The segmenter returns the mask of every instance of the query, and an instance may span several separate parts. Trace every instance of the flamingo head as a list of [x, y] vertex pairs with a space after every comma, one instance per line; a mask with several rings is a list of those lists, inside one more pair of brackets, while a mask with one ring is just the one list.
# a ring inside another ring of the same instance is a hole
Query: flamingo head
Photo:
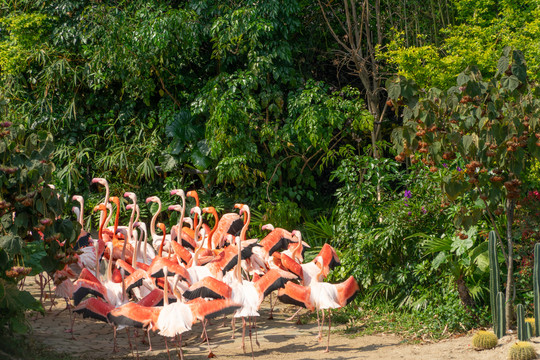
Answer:
[[249, 206], [244, 204], [244, 205], [241, 206], [239, 213], [239, 215], [242, 215], [244, 212], [249, 214]]
[[202, 209], [202, 213], [212, 213], [216, 211], [214, 207], [206, 207]]
[[156, 196], [150, 196], [152, 197], [148, 197], [146, 200], [146, 203], [153, 202], [158, 202], [159, 200], [160, 199]]
[[184, 222], [191, 226], [192, 228], [193, 226], [193, 220], [191, 218], [187, 217], [185, 217], [184, 220]]
[[163, 234], [167, 233], [166, 232], [166, 228], [165, 224], [161, 223], [158, 223], [157, 226], [158, 227], [162, 230]]
[[169, 211], [176, 211], [181, 212], [182, 210], [182, 206], [180, 205], [170, 205], [168, 208]]
[[130, 204], [126, 205], [126, 210], [130, 210], [134, 209], [134, 204]]
[[197, 201], [198, 199], [198, 195], [196, 191], [194, 190], [190, 190], [192, 191], [188, 191], [186, 194], [187, 197], [192, 197], [196, 199]]
[[146, 233], [147, 231], [146, 224], [143, 222], [135, 222], [133, 225], [136, 227], [140, 228], [142, 231]]
[[84, 200], [82, 196], [80, 195], [73, 195], [72, 197], [72, 201], [76, 201], [82, 203]]
[[236, 203], [234, 206], [234, 208], [239, 209], [241, 209], [243, 206], [244, 205], [240, 203]]
[[183, 198], [185, 197], [185, 195], [184, 190], [180, 189], [173, 189], [175, 190], [171, 190], [170, 194], [173, 195], [177, 195]]
[[74, 212], [77, 218], [79, 217], [80, 213], [80, 209], [78, 207], [74, 206], [72, 208], [72, 212]]
[[263, 225], [261, 229], [263, 230], [267, 230], [272, 231], [274, 230], [274, 226], [271, 224], [266, 224], [264, 225]]
[[93, 178], [91, 182], [92, 184], [97, 183], [103, 186], [107, 186], [108, 184], [107, 180], [103, 178]]
[[123, 196], [130, 199], [135, 203], [137, 201], [137, 197], [135, 193], [131, 192], [125, 192]]
[[112, 196], [114, 197], [109, 197], [109, 202], [111, 202], [118, 206], [120, 205], [120, 201], [118, 197]]
[[302, 241], [302, 236], [300, 231], [298, 230], [294, 230], [290, 233], [292, 233], [293, 237], [295, 237], [300, 241]]
[[107, 211], [107, 206], [105, 204], [101, 203], [97, 205], [96, 205], [93, 210], [94, 212], [99, 211]]
[[201, 211], [200, 207], [196, 206], [194, 207], [190, 210], [190, 214], [194, 214], [195, 213], [199, 215], [200, 217], [201, 215]]

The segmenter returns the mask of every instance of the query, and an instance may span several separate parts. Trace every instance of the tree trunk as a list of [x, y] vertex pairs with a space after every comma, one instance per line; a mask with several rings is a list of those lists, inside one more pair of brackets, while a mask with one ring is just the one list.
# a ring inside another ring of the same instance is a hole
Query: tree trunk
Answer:
[[471, 296], [467, 286], [466, 285], [465, 280], [463, 274], [460, 274], [459, 278], [456, 278], [455, 282], [456, 282], [458, 294], [462, 303], [464, 306], [468, 311], [472, 309], [474, 305], [474, 301]]
[[513, 266], [513, 251], [512, 228], [516, 199], [508, 199], [507, 202], [506, 214], [507, 220], [507, 227], [506, 232], [508, 251], [508, 261], [507, 265], [508, 271], [507, 277], [506, 292], [506, 322], [507, 330], [511, 327], [514, 317], [513, 306], [514, 298], [514, 294], [513, 287], [514, 289]]

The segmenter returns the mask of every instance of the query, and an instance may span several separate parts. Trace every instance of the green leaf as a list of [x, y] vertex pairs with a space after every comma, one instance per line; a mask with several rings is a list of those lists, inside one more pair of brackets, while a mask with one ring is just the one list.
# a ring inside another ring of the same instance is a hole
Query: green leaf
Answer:
[[498, 60], [497, 67], [498, 73], [504, 74], [508, 68], [509, 64], [509, 59], [507, 56], [503, 56]]
[[503, 77], [501, 81], [501, 85], [505, 88], [511, 91], [514, 91], [520, 84], [520, 80], [514, 75], [512, 75], [508, 77]]
[[433, 269], [438, 269], [440, 265], [444, 263], [446, 261], [447, 257], [446, 253], [445, 252], [441, 252], [433, 259], [432, 264]]
[[470, 135], [464, 135], [462, 138], [462, 144], [464, 151], [464, 152], [468, 152], [471, 145], [473, 141], [473, 137]]
[[9, 235], [4, 235], [0, 237], [0, 247], [6, 251], [6, 253], [12, 257], [15, 255], [20, 254], [20, 253], [22, 249], [23, 243], [22, 239], [18, 236], [17, 235], [7, 234]]
[[462, 86], [468, 82], [470, 78], [463, 72], [459, 74], [457, 78], [457, 84], [458, 86]]

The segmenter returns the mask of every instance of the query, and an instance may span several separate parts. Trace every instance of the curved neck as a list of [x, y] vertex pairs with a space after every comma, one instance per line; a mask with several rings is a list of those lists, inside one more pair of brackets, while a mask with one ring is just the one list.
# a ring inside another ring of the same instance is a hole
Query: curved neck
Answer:
[[81, 197], [79, 201], [80, 205], [80, 209], [79, 222], [81, 225], [81, 229], [85, 228], [84, 227], [83, 212], [84, 214], [84, 197], [83, 199], [81, 195]]
[[182, 192], [181, 198], [182, 200], [182, 206], [180, 216], [178, 222], [178, 233], [179, 231], [178, 239], [179, 237], [180, 239], [182, 230], [185, 211], [185, 206], [186, 204], [185, 197]]
[[144, 240], [143, 257], [143, 261], [146, 265], [147, 263], [147, 233], [146, 229], [141, 228], [141, 237], [143, 232], [144, 234]]
[[109, 256], [109, 260], [107, 272], [107, 279], [110, 283], [112, 280], [112, 271], [113, 253], [113, 247], [111, 246], [109, 246], [109, 252], [110, 252]]
[[159, 257], [162, 257], [163, 246], [164, 246], [166, 236], [166, 232], [164, 230], [163, 232], [163, 236], [162, 241], [159, 248], [159, 252], [158, 253]]
[[105, 209], [100, 211], [102, 211], [101, 217], [100, 218], [102, 219], [99, 230], [98, 234], [98, 238], [102, 240], [103, 240], [103, 228], [106, 222], [106, 216], [107, 210]]
[[119, 221], [120, 204], [118, 200], [116, 199], [114, 199], [114, 202], [116, 206], [115, 220], [114, 225], [114, 233], [115, 235], [118, 227]]
[[244, 221], [244, 225], [242, 228], [239, 240], [237, 245], [238, 249], [237, 271], [237, 279], [242, 282], [241, 273], [241, 253], [242, 241], [245, 240], [246, 236], [247, 228], [249, 226], [250, 218], [250, 212], [249, 210], [245, 210]]
[[216, 210], [212, 206], [211, 211], [212, 215], [213, 214], [215, 221], [214, 227], [213, 228], [208, 235], [208, 239], [207, 246], [208, 249], [212, 249], [212, 239], [213, 235], [217, 229], [219, 218]]
[[[105, 183], [104, 185], [106, 190], [105, 197], [103, 203], [105, 206], [107, 205], [110, 193], [109, 192], [109, 188], [108, 183]], [[100, 222], [107, 216], [103, 214], [102, 215], [100, 218]]]
[[168, 273], [166, 267], [163, 269], [164, 273], [164, 289], [163, 293], [164, 299], [164, 306], [166, 306], [169, 304], [168, 293], [168, 279], [167, 281]]
[[157, 201], [158, 205], [158, 209], [157, 211], [152, 218], [150, 228], [152, 239], [154, 239], [157, 235], [155, 228], [155, 226], [157, 218], [161, 211], [162, 207], [161, 201], [158, 199]]

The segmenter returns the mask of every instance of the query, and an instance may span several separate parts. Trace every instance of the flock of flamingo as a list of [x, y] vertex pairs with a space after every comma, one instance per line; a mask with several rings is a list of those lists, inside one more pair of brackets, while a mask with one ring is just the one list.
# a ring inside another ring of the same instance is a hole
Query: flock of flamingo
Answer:
[[[208, 357], [214, 357], [206, 331], [209, 319], [232, 314], [232, 339], [235, 334], [235, 320], [242, 318], [242, 350], [246, 353], [245, 336], [248, 329], [253, 358], [252, 330], [256, 328], [256, 318], [263, 299], [270, 294], [270, 319], [276, 301], [272, 302], [272, 292], [277, 291], [277, 300], [317, 312], [319, 334], [317, 338], [321, 341], [326, 309], [328, 317], [328, 338], [325, 352], [330, 347], [331, 309], [343, 307], [353, 300], [359, 290], [357, 282], [352, 276], [343, 283], [331, 284], [324, 281], [330, 270], [340, 263], [335, 250], [326, 243], [312, 262], [303, 263], [303, 253], [307, 245], [297, 230], [290, 231], [267, 224], [262, 228], [271, 232], [262, 239], [246, 239], [251, 217], [249, 207], [244, 204], [235, 204], [236, 212], [223, 214], [220, 218], [213, 207], [199, 208], [199, 200], [196, 191], [172, 190], [171, 195], [178, 195], [182, 205], [169, 206], [168, 211], [180, 211], [178, 224], [167, 235], [164, 223], [155, 224], [162, 207], [160, 199], [154, 195], [146, 199], [146, 203], [156, 202], [159, 208], [152, 218], [149, 228], [139, 220], [140, 211], [136, 195], [128, 191], [123, 195], [132, 202], [125, 207], [132, 212], [127, 226], [119, 226], [120, 201], [118, 197], [110, 197], [108, 183], [104, 178], [95, 178], [91, 181], [105, 187], [105, 199], [93, 209], [101, 212], [98, 237], [94, 239], [83, 229], [75, 246], [78, 251], [78, 261], [54, 274], [56, 296], [66, 298], [66, 306], [70, 311], [72, 333], [74, 318], [71, 311], [102, 321], [112, 326], [114, 335], [113, 351], [117, 351], [116, 332], [126, 327], [131, 348], [129, 328], [139, 328], [146, 331], [151, 350], [149, 331], [157, 332], [164, 337], [168, 353], [167, 338], [175, 338], [179, 347], [179, 356], [183, 359], [181, 337], [198, 319], [204, 328], [201, 336], [208, 343]], [[72, 208], [83, 226], [84, 199], [80, 196], [72, 196], [81, 206]], [[195, 198], [196, 206], [189, 211], [193, 218], [185, 216], [186, 196]], [[212, 229], [202, 221], [202, 213], [213, 214], [215, 223]], [[105, 226], [112, 220], [112, 204], [116, 205], [114, 226]], [[162, 230], [162, 236], [156, 232], [156, 226]], [[148, 229], [152, 244], [148, 244]], [[319, 318], [319, 309], [322, 313], [322, 322]]]

